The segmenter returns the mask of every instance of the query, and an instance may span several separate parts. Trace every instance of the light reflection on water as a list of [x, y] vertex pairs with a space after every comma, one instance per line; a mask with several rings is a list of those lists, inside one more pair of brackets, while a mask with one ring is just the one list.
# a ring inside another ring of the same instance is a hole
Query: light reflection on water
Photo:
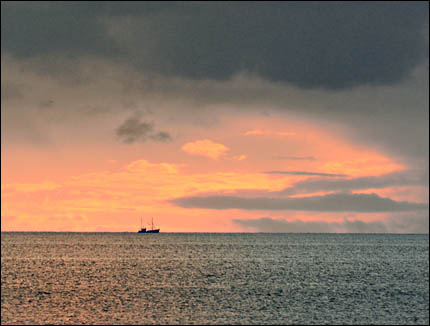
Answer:
[[1, 324], [429, 324], [429, 235], [297, 234], [198, 234], [70, 233], [2, 233], [1, 284]]

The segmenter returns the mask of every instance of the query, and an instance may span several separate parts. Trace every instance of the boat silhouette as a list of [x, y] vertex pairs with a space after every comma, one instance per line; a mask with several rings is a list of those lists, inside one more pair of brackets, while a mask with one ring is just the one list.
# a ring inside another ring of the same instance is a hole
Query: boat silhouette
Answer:
[[141, 227], [139, 231], [138, 229], [138, 233], [159, 233], [160, 231], [160, 229], [155, 229], [154, 226], [153, 219], [152, 217], [151, 229], [147, 229], [143, 227], [142, 226], [142, 218], [141, 221]]

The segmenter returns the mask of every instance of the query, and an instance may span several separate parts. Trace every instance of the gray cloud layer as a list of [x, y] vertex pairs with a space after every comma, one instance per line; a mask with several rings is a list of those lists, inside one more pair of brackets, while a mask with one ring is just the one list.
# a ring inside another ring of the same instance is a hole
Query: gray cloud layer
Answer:
[[20, 57], [30, 57], [54, 53], [68, 56], [91, 55], [128, 63], [136, 69], [163, 75], [199, 79], [225, 80], [242, 70], [272, 81], [286, 82], [305, 88], [319, 87], [337, 89], [366, 84], [391, 84], [403, 78], [428, 55], [428, 48], [425, 41], [423, 31], [428, 23], [428, 4], [424, 2], [250, 2], [222, 3], [188, 2], [124, 2], [39, 2], [25, 3], [1, 2], [1, 21], [2, 50]]
[[424, 186], [428, 185], [428, 170], [424, 171], [405, 171], [388, 174], [376, 177], [364, 177], [349, 179], [310, 179], [298, 182], [291, 187], [275, 194], [291, 195], [299, 193], [308, 193], [320, 191], [340, 191], [344, 192], [353, 190], [357, 190], [375, 188], [381, 188], [403, 186]]
[[428, 203], [417, 203], [402, 201], [396, 201], [373, 194], [357, 194], [338, 193], [322, 196], [317, 196], [301, 198], [274, 198], [262, 197], [250, 198], [234, 196], [209, 196], [201, 197], [197, 196], [183, 197], [171, 200], [170, 202], [184, 208], [232, 209], [255, 210], [287, 210], [308, 211], [331, 212], [394, 212], [422, 210], [428, 209]]
[[429, 220], [428, 215], [421, 214], [395, 215], [383, 221], [367, 222], [358, 220], [350, 221], [346, 219], [342, 222], [327, 222], [307, 221], [295, 220], [290, 222], [285, 220], [277, 220], [270, 218], [262, 218], [251, 220], [247, 220], [233, 219], [233, 222], [248, 229], [259, 232], [282, 233], [411, 233], [428, 234], [429, 226]]

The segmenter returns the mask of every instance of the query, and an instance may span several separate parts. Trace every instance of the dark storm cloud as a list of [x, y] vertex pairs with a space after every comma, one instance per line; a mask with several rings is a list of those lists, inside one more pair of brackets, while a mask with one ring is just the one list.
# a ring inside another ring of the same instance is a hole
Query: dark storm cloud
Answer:
[[2, 50], [19, 57], [30, 57], [54, 53], [68, 56], [91, 55], [128, 63], [136, 69], [163, 75], [200, 79], [225, 80], [240, 72], [247, 72], [272, 81], [287, 82], [303, 88], [319, 87], [337, 89], [366, 84], [390, 84], [400, 80], [428, 55], [428, 47], [422, 32], [428, 22], [428, 2], [223, 2], [63, 2], [59, 3], [43, 2], [20, 3], [2, 2], [1, 24]]
[[319, 173], [313, 172], [299, 171], [266, 171], [262, 173], [268, 174], [272, 174], [289, 175], [299, 175], [314, 176], [333, 177], [344, 177], [347, 175], [343, 174], [339, 174]]
[[308, 211], [331, 212], [387, 212], [423, 210], [428, 209], [428, 203], [417, 203], [402, 201], [396, 201], [373, 194], [357, 194], [338, 193], [322, 196], [317, 196], [301, 198], [275, 198], [261, 197], [251, 198], [232, 196], [199, 196], [183, 197], [171, 200], [170, 202], [184, 208], [228, 209], [259, 210], [289, 210]]
[[148, 140], [148, 139], [156, 141], [171, 141], [172, 139], [169, 133], [163, 131], [159, 132], [154, 132], [154, 122], [149, 122], [141, 121], [139, 116], [134, 116], [124, 121], [116, 130], [116, 135], [125, 143], [129, 143], [140, 142]]
[[276, 194], [292, 195], [292, 194], [322, 191], [340, 191], [344, 192], [356, 190], [375, 188], [397, 187], [402, 186], [428, 186], [428, 170], [422, 171], [405, 171], [393, 173], [375, 177], [364, 177], [349, 179], [311, 179], [295, 183], [292, 187], [286, 189], [280, 192], [276, 192]]

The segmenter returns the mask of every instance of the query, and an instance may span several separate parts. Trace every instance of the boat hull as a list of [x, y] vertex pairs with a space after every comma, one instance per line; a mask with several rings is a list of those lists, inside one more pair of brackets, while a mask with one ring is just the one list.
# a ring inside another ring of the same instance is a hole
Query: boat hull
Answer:
[[160, 231], [160, 229], [156, 229], [150, 230], [142, 229], [137, 232], [138, 233], [159, 233]]

